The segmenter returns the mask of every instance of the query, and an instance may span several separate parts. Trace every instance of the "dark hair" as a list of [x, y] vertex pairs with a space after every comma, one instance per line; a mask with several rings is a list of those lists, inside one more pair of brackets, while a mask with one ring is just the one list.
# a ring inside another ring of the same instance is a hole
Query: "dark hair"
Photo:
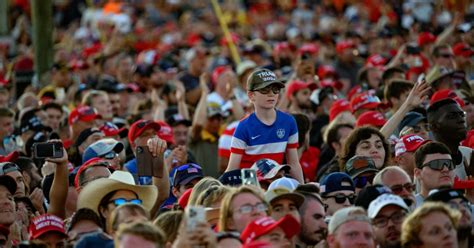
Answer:
[[28, 157], [20, 156], [15, 160], [15, 164], [17, 164], [21, 172], [27, 172], [31, 177], [31, 170], [33, 169], [33, 165], [35, 164], [33, 160]]
[[305, 142], [306, 133], [311, 129], [311, 123], [309, 119], [306, 115], [302, 114], [292, 114], [292, 115], [295, 119], [297, 125], [298, 131], [298, 146], [301, 147]]
[[77, 210], [74, 215], [73, 215], [69, 224], [67, 227], [68, 232], [79, 222], [83, 220], [87, 220], [92, 222], [99, 226], [99, 227], [103, 229], [104, 227], [101, 221], [99, 216], [92, 210], [88, 208], [82, 208], [78, 210]]
[[350, 124], [342, 123], [341, 124], [337, 124], [333, 126], [328, 130], [326, 144], [332, 149], [331, 143], [332, 144], [334, 142], [339, 143], [339, 141], [341, 138], [340, 133], [339, 135], [339, 130], [343, 128], [347, 128], [354, 129], [354, 126]]
[[401, 67], [390, 67], [383, 72], [382, 77], [382, 83], [386, 85], [387, 85], [386, 82], [387, 80], [391, 79], [392, 76], [396, 73], [405, 73], [405, 70]]
[[445, 44], [440, 44], [442, 45], [437, 45], [433, 47], [432, 53], [434, 57], [439, 57], [440, 55], [440, 51], [443, 49], [449, 49], [450, 47], [449, 45]]
[[340, 167], [340, 171], [344, 171], [345, 165], [347, 161], [355, 155], [357, 145], [363, 140], [369, 139], [373, 135], [377, 135], [382, 141], [383, 146], [385, 151], [384, 163], [382, 168], [384, 168], [388, 163], [390, 159], [391, 152], [390, 151], [390, 147], [388, 143], [382, 133], [378, 130], [372, 127], [366, 126], [362, 126], [364, 127], [359, 127], [354, 129], [349, 135], [345, 143], [339, 163]]
[[406, 80], [397, 79], [393, 79], [395, 80], [392, 80], [385, 86], [384, 91], [384, 97], [386, 101], [391, 102], [390, 100], [392, 97], [395, 98], [399, 99], [402, 94], [406, 92], [411, 90], [413, 87], [413, 83], [410, 82]]
[[[106, 226], [106, 221], [105, 216], [102, 216], [101, 212], [101, 208], [106, 208], [110, 201], [110, 200], [113, 196], [118, 190], [113, 190], [115, 191], [110, 192], [103, 197], [100, 202], [97, 210], [99, 214], [100, 220], [101, 220], [102, 226]], [[137, 196], [135, 197], [139, 198], [136, 192], [131, 191]]]
[[[302, 215], [306, 212], [308, 205], [309, 201], [312, 200], [317, 201], [324, 209], [325, 207], [325, 205], [322, 200], [319, 194], [315, 192], [311, 192], [306, 190], [306, 189], [298, 187], [295, 191], [295, 192], [300, 194], [304, 196], [305, 199], [302, 205], [300, 206], [299, 211], [300, 215]], [[316, 188], [318, 187], [316, 186], [315, 186]]]
[[61, 105], [55, 102], [51, 102], [44, 104], [41, 108], [45, 111], [50, 108], [55, 109], [61, 112], [62, 113], [64, 113], [63, 109]]
[[418, 148], [415, 153], [415, 159], [416, 167], [418, 168], [422, 168], [423, 163], [425, 159], [426, 155], [439, 153], [442, 154], [450, 154], [450, 151], [448, 147], [444, 144], [439, 142], [433, 141], [425, 144]]
[[0, 107], [0, 117], [13, 117], [15, 116], [15, 112], [11, 109], [10, 108], [6, 108], [2, 107], [1, 109]]

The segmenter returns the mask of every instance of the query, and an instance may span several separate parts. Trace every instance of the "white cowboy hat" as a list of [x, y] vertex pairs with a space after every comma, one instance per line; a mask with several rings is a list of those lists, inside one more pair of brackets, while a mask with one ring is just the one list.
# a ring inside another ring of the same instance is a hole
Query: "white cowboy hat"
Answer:
[[151, 210], [154, 205], [158, 195], [158, 191], [156, 187], [152, 185], [136, 185], [133, 176], [129, 172], [123, 171], [115, 171], [107, 178], [101, 178], [93, 181], [86, 185], [81, 191], [78, 197], [77, 205], [77, 209], [84, 208], [88, 208], [99, 214], [99, 204], [104, 197], [111, 192], [119, 190], [130, 190], [137, 194], [139, 199], [143, 201], [143, 207], [149, 211]]

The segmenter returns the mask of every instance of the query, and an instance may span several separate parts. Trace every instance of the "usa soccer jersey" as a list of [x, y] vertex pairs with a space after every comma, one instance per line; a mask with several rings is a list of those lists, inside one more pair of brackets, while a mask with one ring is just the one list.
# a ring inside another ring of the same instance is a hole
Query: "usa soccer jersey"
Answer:
[[267, 158], [272, 159], [281, 164], [285, 156], [287, 149], [296, 148], [298, 147], [298, 131], [296, 122], [292, 116], [286, 113], [276, 110], [276, 119], [274, 123], [270, 125], [267, 125], [261, 122], [254, 113], [241, 120], [236, 129], [231, 144], [231, 153], [242, 154], [242, 159], [240, 164], [240, 168], [250, 168], [254, 162], [260, 159]]

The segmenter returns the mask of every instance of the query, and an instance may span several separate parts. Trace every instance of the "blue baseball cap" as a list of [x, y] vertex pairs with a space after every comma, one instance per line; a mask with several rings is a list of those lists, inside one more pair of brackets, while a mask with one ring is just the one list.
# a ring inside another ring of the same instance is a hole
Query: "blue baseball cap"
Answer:
[[426, 121], [427, 119], [423, 114], [416, 112], [412, 111], [407, 113], [406, 114], [400, 123], [398, 127], [398, 132], [402, 131], [403, 128], [407, 126], [412, 127], [416, 125], [420, 122], [422, 121]]
[[[329, 194], [330, 193], [344, 190], [355, 191], [355, 188], [354, 183], [352, 179], [348, 174], [341, 172], [333, 172], [326, 176], [322, 181], [320, 185], [321, 196], [324, 196]], [[343, 182], [347, 182], [351, 185], [344, 185]]]
[[84, 163], [89, 160], [96, 157], [101, 157], [113, 151], [117, 154], [121, 152], [124, 148], [124, 145], [120, 142], [113, 139], [106, 138], [108, 139], [102, 139], [88, 146], [84, 152], [83, 156], [82, 157], [82, 162]]
[[188, 184], [190, 182], [195, 179], [200, 179], [204, 177], [202, 170], [202, 168], [198, 165], [193, 163], [189, 163], [180, 166], [175, 170], [173, 178], [173, 186], [184, 185]]

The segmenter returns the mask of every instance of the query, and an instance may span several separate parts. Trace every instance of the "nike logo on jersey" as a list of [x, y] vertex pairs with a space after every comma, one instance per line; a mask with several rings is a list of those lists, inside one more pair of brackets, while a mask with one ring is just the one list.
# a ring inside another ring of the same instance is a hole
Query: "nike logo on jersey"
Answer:
[[256, 136], [252, 136], [251, 139], [253, 140], [261, 136], [262, 135], [258, 135]]

